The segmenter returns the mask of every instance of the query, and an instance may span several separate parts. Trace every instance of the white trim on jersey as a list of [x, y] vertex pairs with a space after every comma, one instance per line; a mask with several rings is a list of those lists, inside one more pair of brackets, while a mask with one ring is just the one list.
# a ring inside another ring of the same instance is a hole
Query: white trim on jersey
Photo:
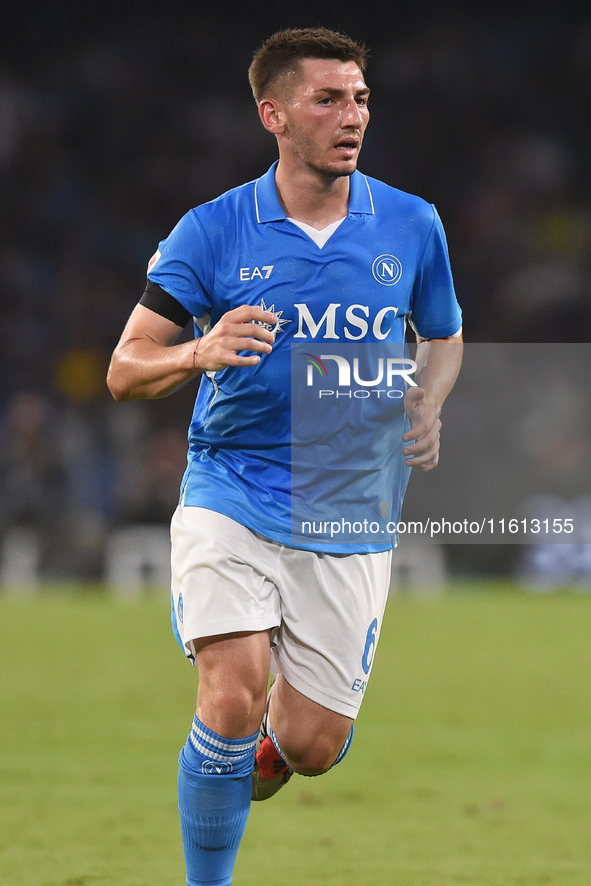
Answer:
[[258, 196], [257, 192], [258, 188], [259, 180], [258, 178], [255, 182], [254, 191], [254, 196], [255, 208], [257, 223], [260, 224], [261, 220], [259, 211]]
[[362, 174], [365, 181], [367, 187], [371, 205], [372, 209], [372, 214], [375, 214], [375, 208], [372, 194], [368, 179], [367, 178], [364, 174]]
[[290, 217], [286, 219], [297, 226], [314, 241], [319, 248], [322, 248], [345, 219], [346, 217], [339, 219], [320, 230], [316, 229], [305, 223]]

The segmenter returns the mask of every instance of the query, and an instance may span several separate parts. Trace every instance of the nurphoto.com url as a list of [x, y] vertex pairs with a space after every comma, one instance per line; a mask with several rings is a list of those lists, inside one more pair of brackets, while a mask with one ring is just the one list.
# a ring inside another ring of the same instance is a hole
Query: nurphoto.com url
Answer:
[[384, 525], [371, 520], [353, 521], [344, 520], [302, 521], [301, 526], [302, 535], [328, 537], [333, 538], [344, 535], [392, 535], [413, 534], [433, 538], [440, 535], [487, 535], [508, 536], [524, 533], [535, 536], [540, 535], [567, 536], [574, 532], [575, 527], [573, 518], [501, 518], [485, 517], [478, 521], [466, 519], [453, 521], [444, 519], [433, 519], [406, 521], [390, 521]]

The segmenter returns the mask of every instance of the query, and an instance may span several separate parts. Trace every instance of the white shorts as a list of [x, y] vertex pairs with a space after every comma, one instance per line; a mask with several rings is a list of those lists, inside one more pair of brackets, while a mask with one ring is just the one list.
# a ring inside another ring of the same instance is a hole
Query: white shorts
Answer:
[[179, 506], [172, 519], [172, 588], [173, 628], [188, 657], [195, 658], [194, 639], [236, 632], [251, 632], [277, 628], [273, 637], [275, 664], [290, 684], [307, 697], [329, 709], [355, 719], [366, 688], [380, 632], [390, 581], [391, 551], [351, 555], [312, 552], [288, 547], [267, 539], [220, 513], [199, 507]]

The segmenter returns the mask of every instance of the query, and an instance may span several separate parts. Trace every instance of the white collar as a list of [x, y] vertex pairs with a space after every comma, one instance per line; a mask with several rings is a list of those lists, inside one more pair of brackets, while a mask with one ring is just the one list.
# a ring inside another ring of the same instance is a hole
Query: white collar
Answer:
[[299, 227], [305, 233], [316, 243], [319, 248], [322, 248], [344, 220], [345, 220], [346, 216], [330, 224], [321, 230], [316, 229], [305, 223], [289, 217], [288, 220]]

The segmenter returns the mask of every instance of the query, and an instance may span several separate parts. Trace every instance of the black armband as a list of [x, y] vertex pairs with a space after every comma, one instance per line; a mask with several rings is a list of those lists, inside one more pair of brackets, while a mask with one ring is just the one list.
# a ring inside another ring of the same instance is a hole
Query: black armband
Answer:
[[184, 328], [191, 318], [191, 315], [176, 299], [157, 284], [152, 281], [148, 280], [143, 294], [138, 303], [142, 305], [174, 323], [178, 326]]

